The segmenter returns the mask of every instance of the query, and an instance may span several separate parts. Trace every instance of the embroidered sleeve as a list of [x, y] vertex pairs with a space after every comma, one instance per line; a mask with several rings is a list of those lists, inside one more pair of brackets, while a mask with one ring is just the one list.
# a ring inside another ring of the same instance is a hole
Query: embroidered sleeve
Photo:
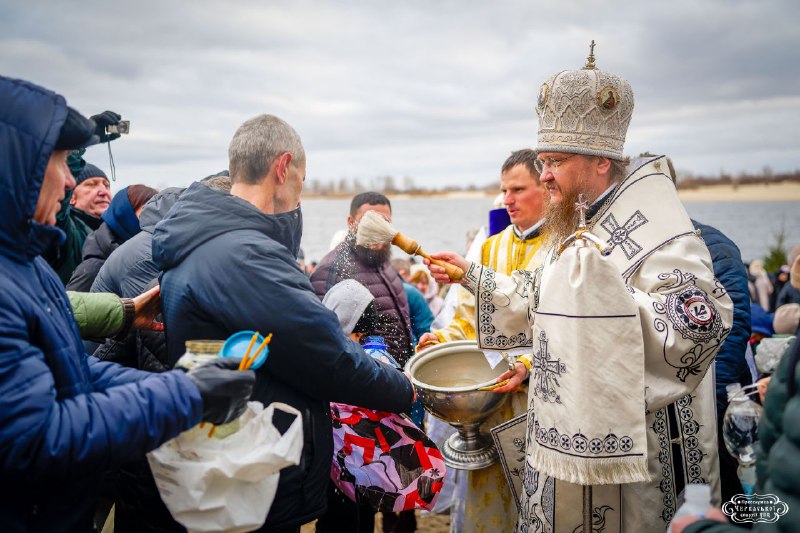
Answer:
[[690, 393], [698, 386], [730, 331], [733, 314], [733, 303], [725, 290], [714, 277], [710, 258], [706, 248], [696, 236], [692, 235], [674, 241], [652, 255], [626, 282], [639, 309], [645, 348], [645, 379], [648, 407], [652, 412]]
[[492, 350], [509, 350], [531, 346], [531, 326], [529, 322], [531, 300], [530, 296], [533, 290], [534, 273], [527, 271], [515, 271], [509, 276], [502, 275], [489, 268], [474, 264], [467, 273], [476, 295], [476, 335], [480, 348]]

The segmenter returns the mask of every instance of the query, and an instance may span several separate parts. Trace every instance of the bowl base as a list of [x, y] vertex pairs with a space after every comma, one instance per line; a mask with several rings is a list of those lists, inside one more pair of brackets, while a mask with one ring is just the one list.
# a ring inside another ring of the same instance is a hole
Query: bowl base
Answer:
[[445, 464], [449, 467], [462, 470], [479, 470], [490, 466], [497, 462], [499, 458], [498, 452], [495, 448], [491, 438], [479, 433], [476, 437], [465, 439], [462, 437], [461, 433], [457, 432], [449, 437], [446, 441], [442, 449], [442, 453]]

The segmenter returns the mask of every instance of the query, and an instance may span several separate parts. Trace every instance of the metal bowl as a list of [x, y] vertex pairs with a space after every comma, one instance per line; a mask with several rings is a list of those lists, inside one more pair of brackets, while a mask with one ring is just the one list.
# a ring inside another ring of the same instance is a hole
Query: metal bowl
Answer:
[[499, 364], [493, 369], [475, 341], [457, 341], [437, 345], [420, 352], [409, 360], [405, 368], [411, 377], [419, 399], [427, 411], [456, 428], [458, 432], [450, 437], [444, 446], [442, 452], [447, 466], [471, 471], [492, 465], [498, 458], [490, 437], [479, 432], [479, 426], [492, 414], [502, 407], [509, 396], [477, 389], [495, 384], [498, 377], [508, 369], [505, 364]]

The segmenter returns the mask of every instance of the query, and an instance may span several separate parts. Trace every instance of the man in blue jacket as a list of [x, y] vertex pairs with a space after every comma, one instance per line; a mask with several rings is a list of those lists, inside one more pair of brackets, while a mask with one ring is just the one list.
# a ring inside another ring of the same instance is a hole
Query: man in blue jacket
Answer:
[[743, 492], [737, 473], [738, 462], [725, 448], [722, 438], [722, 421], [728, 404], [726, 386], [732, 383], [748, 384], [752, 381], [745, 355], [751, 331], [750, 303], [747, 273], [738, 247], [718, 229], [692, 220], [694, 227], [700, 231], [711, 256], [715, 276], [726, 290], [734, 305], [733, 323], [729, 334], [716, 356], [714, 361], [717, 408], [717, 423], [719, 446], [721, 494], [723, 502], [730, 500], [733, 496]]
[[305, 152], [296, 131], [276, 116], [260, 115], [240, 125], [229, 146], [229, 171], [232, 182], [231, 195], [194, 183], [181, 196], [166, 218], [156, 225], [153, 237], [153, 260], [162, 271], [161, 288], [169, 358], [172, 365], [181, 354], [184, 341], [191, 338], [223, 339], [239, 330], [254, 330], [273, 335], [265, 365], [258, 369], [253, 398], [266, 404], [276, 401], [287, 403], [303, 412], [304, 444], [300, 465], [282, 470], [275, 500], [262, 531], [295, 531], [324, 512], [333, 450], [329, 402], [333, 401], [394, 412], [409, 410], [413, 397], [413, 389], [405, 375], [390, 366], [376, 361], [342, 333], [336, 314], [324, 307], [296, 262], [302, 230], [302, 219], [299, 204], [305, 173]]
[[61, 230], [54, 227], [61, 200], [75, 184], [66, 162], [68, 151], [96, 143], [95, 124], [67, 106], [63, 97], [27, 82], [0, 77], [0, 240], [0, 480], [0, 532], [41, 531], [90, 532], [99, 474], [141, 455], [203, 420], [221, 423], [241, 413], [253, 387], [253, 373], [226, 370], [228, 363], [207, 365], [187, 374], [177, 371], [155, 375], [124, 368], [86, 356], [69, 302], [59, 278], [39, 254], [50, 245], [66, 238]]

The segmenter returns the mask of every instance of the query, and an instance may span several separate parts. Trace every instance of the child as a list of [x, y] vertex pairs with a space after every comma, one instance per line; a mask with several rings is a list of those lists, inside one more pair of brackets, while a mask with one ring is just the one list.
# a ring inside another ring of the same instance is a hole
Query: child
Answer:
[[[374, 529], [375, 508], [366, 499], [390, 502], [407, 498], [408, 487], [397, 486], [393, 489], [386, 487], [385, 493], [378, 487], [370, 486], [370, 495], [359, 494], [358, 498], [364, 503], [355, 503], [330, 483], [328, 489], [328, 512], [316, 522], [316, 532], [342, 531], [342, 524], [348, 524], [350, 531], [371, 533]], [[379, 318], [375, 308], [373, 295], [359, 282], [349, 279], [336, 284], [328, 291], [323, 299], [323, 304], [336, 313], [343, 331], [358, 343], [373, 331]], [[416, 454], [409, 451], [393, 456], [387, 464], [404, 472], [397, 479], [409, 477], [409, 486], [417, 487], [417, 492], [431, 507], [443, 481], [444, 467], [421, 474]], [[408, 425], [399, 427], [387, 419], [377, 423], [383, 437], [392, 447], [403, 444], [407, 447], [416, 440], [423, 442], [427, 452], [423, 452], [426, 458], [435, 446], [409, 421], [400, 423]], [[388, 519], [405, 522], [393, 531], [415, 531], [416, 522], [413, 509], [401, 512], [384, 512], [384, 523]], [[339, 467], [337, 479], [358, 485], [356, 478], [344, 465], [344, 457], [340, 449], [336, 456]], [[355, 438], [362, 440], [372, 434], [373, 429], [369, 421], [365, 419], [361, 422], [350, 426], [347, 431], [363, 432]], [[332, 404], [334, 428], [341, 427], [343, 420], [338, 418], [342, 405]], [[398, 366], [389, 354], [380, 358], [385, 363]], [[379, 455], [393, 455], [389, 453], [381, 454], [380, 448], [375, 452]], [[436, 457], [442, 457], [436, 449]], [[376, 485], [382, 484], [374, 479]], [[381, 416], [390, 415], [384, 412]], [[395, 510], [390, 507], [387, 511]]]

